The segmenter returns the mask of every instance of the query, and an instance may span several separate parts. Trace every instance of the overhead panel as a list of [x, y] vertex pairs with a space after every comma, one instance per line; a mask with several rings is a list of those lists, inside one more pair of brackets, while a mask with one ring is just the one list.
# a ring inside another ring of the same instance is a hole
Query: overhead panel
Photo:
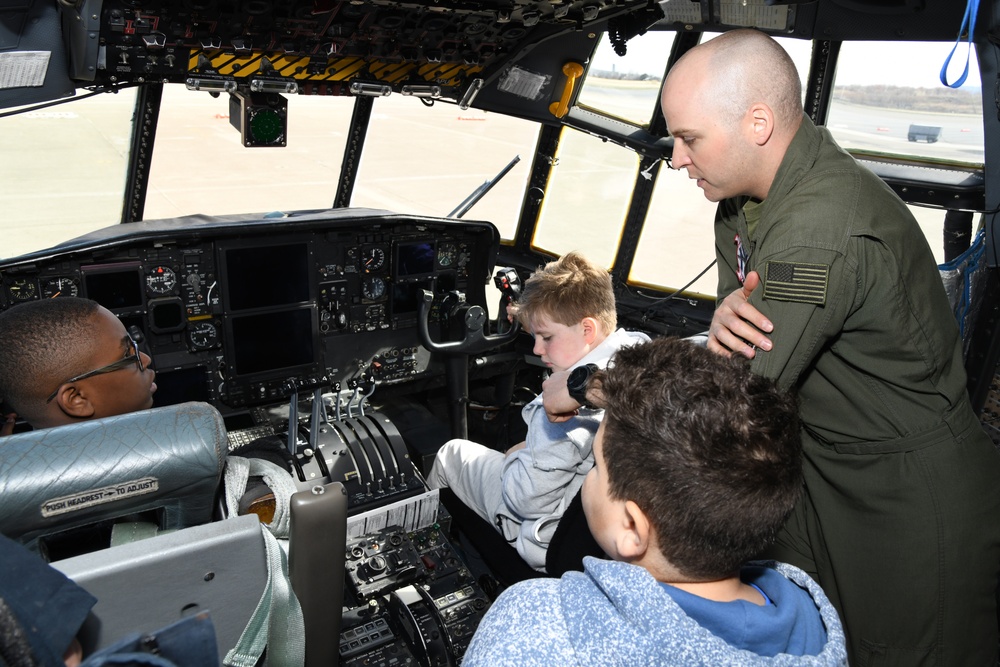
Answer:
[[114, 0], [83, 3], [78, 15], [100, 16], [100, 32], [71, 30], [71, 39], [89, 45], [97, 38], [98, 50], [79, 48], [73, 51], [96, 60], [91, 67], [78, 66], [75, 71], [92, 73], [94, 82], [113, 85], [151, 80], [186, 84], [193, 90], [234, 93], [239, 88], [255, 93], [350, 94], [384, 94], [416, 90], [460, 100], [477, 87], [475, 81], [519, 58], [530, 47], [560, 33], [579, 31], [605, 17], [648, 5], [645, 0], [626, 2], [612, 0], [452, 2], [304, 1], [286, 3], [225, 1]]

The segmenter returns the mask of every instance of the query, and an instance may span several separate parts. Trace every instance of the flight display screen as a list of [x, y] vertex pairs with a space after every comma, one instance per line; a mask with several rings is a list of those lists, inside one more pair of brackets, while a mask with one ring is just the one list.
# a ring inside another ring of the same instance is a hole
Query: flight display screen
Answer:
[[313, 317], [314, 310], [310, 305], [294, 309], [234, 316], [230, 320], [232, 341], [231, 348], [234, 375], [244, 376], [311, 365], [315, 358]]
[[396, 260], [395, 265], [397, 278], [414, 278], [430, 276], [434, 273], [434, 265], [436, 253], [435, 243], [431, 241], [421, 241], [419, 242], [400, 243], [396, 247]]
[[224, 251], [225, 273], [225, 286], [229, 312], [286, 305], [306, 302], [310, 300], [309, 279], [310, 273], [308, 245], [304, 242], [280, 245], [230, 248]]
[[154, 396], [154, 407], [170, 405], [191, 401], [202, 401], [206, 402], [210, 400], [209, 385], [209, 373], [207, 369], [201, 366], [164, 371], [158, 371], [156, 377], [157, 390]]
[[115, 265], [88, 267], [81, 267], [87, 297], [111, 310], [142, 307], [143, 301], [143, 293], [142, 280], [138, 264]]
[[422, 294], [422, 289], [430, 289], [430, 285], [422, 283], [394, 283], [392, 290], [392, 311], [394, 315], [400, 315], [414, 313], [418, 310]]

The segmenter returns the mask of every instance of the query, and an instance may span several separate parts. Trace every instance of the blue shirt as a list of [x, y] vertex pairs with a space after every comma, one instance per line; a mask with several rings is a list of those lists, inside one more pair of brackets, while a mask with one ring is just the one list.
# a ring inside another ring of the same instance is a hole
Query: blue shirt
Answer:
[[741, 571], [741, 581], [758, 589], [769, 599], [765, 605], [759, 605], [745, 601], [720, 602], [706, 599], [664, 583], [664, 589], [690, 618], [715, 635], [735, 647], [769, 657], [784, 653], [801, 656], [820, 654], [827, 640], [826, 632], [814, 601], [808, 592], [774, 570], [757, 566], [745, 566]]

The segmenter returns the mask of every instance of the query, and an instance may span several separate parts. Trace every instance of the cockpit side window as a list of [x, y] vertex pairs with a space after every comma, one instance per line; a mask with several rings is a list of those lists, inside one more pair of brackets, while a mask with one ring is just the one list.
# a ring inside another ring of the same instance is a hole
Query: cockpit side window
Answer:
[[697, 279], [686, 291], [713, 297], [717, 291], [718, 277], [714, 267], [697, 277], [715, 258], [714, 233], [714, 221], [717, 204], [709, 201], [683, 171], [668, 170], [665, 165], [661, 166], [629, 276], [630, 282], [678, 289]]
[[532, 243], [533, 248], [560, 255], [576, 249], [595, 262], [608, 267], [612, 265], [619, 242], [638, 173], [639, 159], [634, 151], [569, 128], [564, 128], [561, 135], [556, 160], [550, 175]]
[[621, 56], [616, 53], [606, 34], [602, 37], [589, 66], [577, 102], [580, 106], [645, 127], [649, 125], [656, 107], [659, 103], [660, 89], [666, 65], [676, 33], [651, 31], [628, 40], [624, 45], [625, 54]]
[[[926, 160], [981, 165], [984, 160], [983, 112], [980, 75], [975, 50], [970, 54], [968, 79], [960, 88], [952, 89], [940, 82], [940, 70], [954, 44], [931, 42], [843, 42], [840, 47], [833, 93], [827, 125], [840, 145], [850, 150], [921, 158]], [[953, 54], [947, 81], [954, 82], [965, 68], [965, 45]]]
[[[826, 124], [838, 143], [856, 156], [934, 167], [960, 166], [980, 168], [984, 161], [984, 130], [980, 73], [975, 51], [969, 53], [967, 81], [955, 90], [940, 83], [940, 71], [954, 44], [934, 42], [843, 42], [840, 47], [834, 88]], [[910, 209], [920, 225], [938, 262], [944, 261], [943, 233], [945, 210], [911, 205]], [[947, 81], [954, 82], [965, 68], [965, 46], [956, 51], [948, 70]]]

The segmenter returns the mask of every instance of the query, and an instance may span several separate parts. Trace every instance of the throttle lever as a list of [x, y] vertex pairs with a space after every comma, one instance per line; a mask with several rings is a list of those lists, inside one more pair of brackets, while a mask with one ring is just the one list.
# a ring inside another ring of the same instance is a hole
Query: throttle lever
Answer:
[[298, 388], [294, 380], [289, 382], [290, 390], [288, 423], [287, 442], [287, 449], [294, 458], [297, 454], [298, 409]]
[[332, 482], [332, 479], [325, 459], [325, 455], [321, 450], [321, 446], [319, 440], [319, 436], [324, 426], [328, 425], [328, 420], [325, 405], [323, 401], [323, 391], [322, 387], [318, 387], [314, 390], [309, 429], [309, 448], [313, 453], [321, 473], [324, 477]]
[[364, 406], [367, 400], [374, 392], [377, 384], [375, 378], [363, 375], [359, 382], [359, 389], [362, 391], [358, 403], [359, 417], [365, 417]]

